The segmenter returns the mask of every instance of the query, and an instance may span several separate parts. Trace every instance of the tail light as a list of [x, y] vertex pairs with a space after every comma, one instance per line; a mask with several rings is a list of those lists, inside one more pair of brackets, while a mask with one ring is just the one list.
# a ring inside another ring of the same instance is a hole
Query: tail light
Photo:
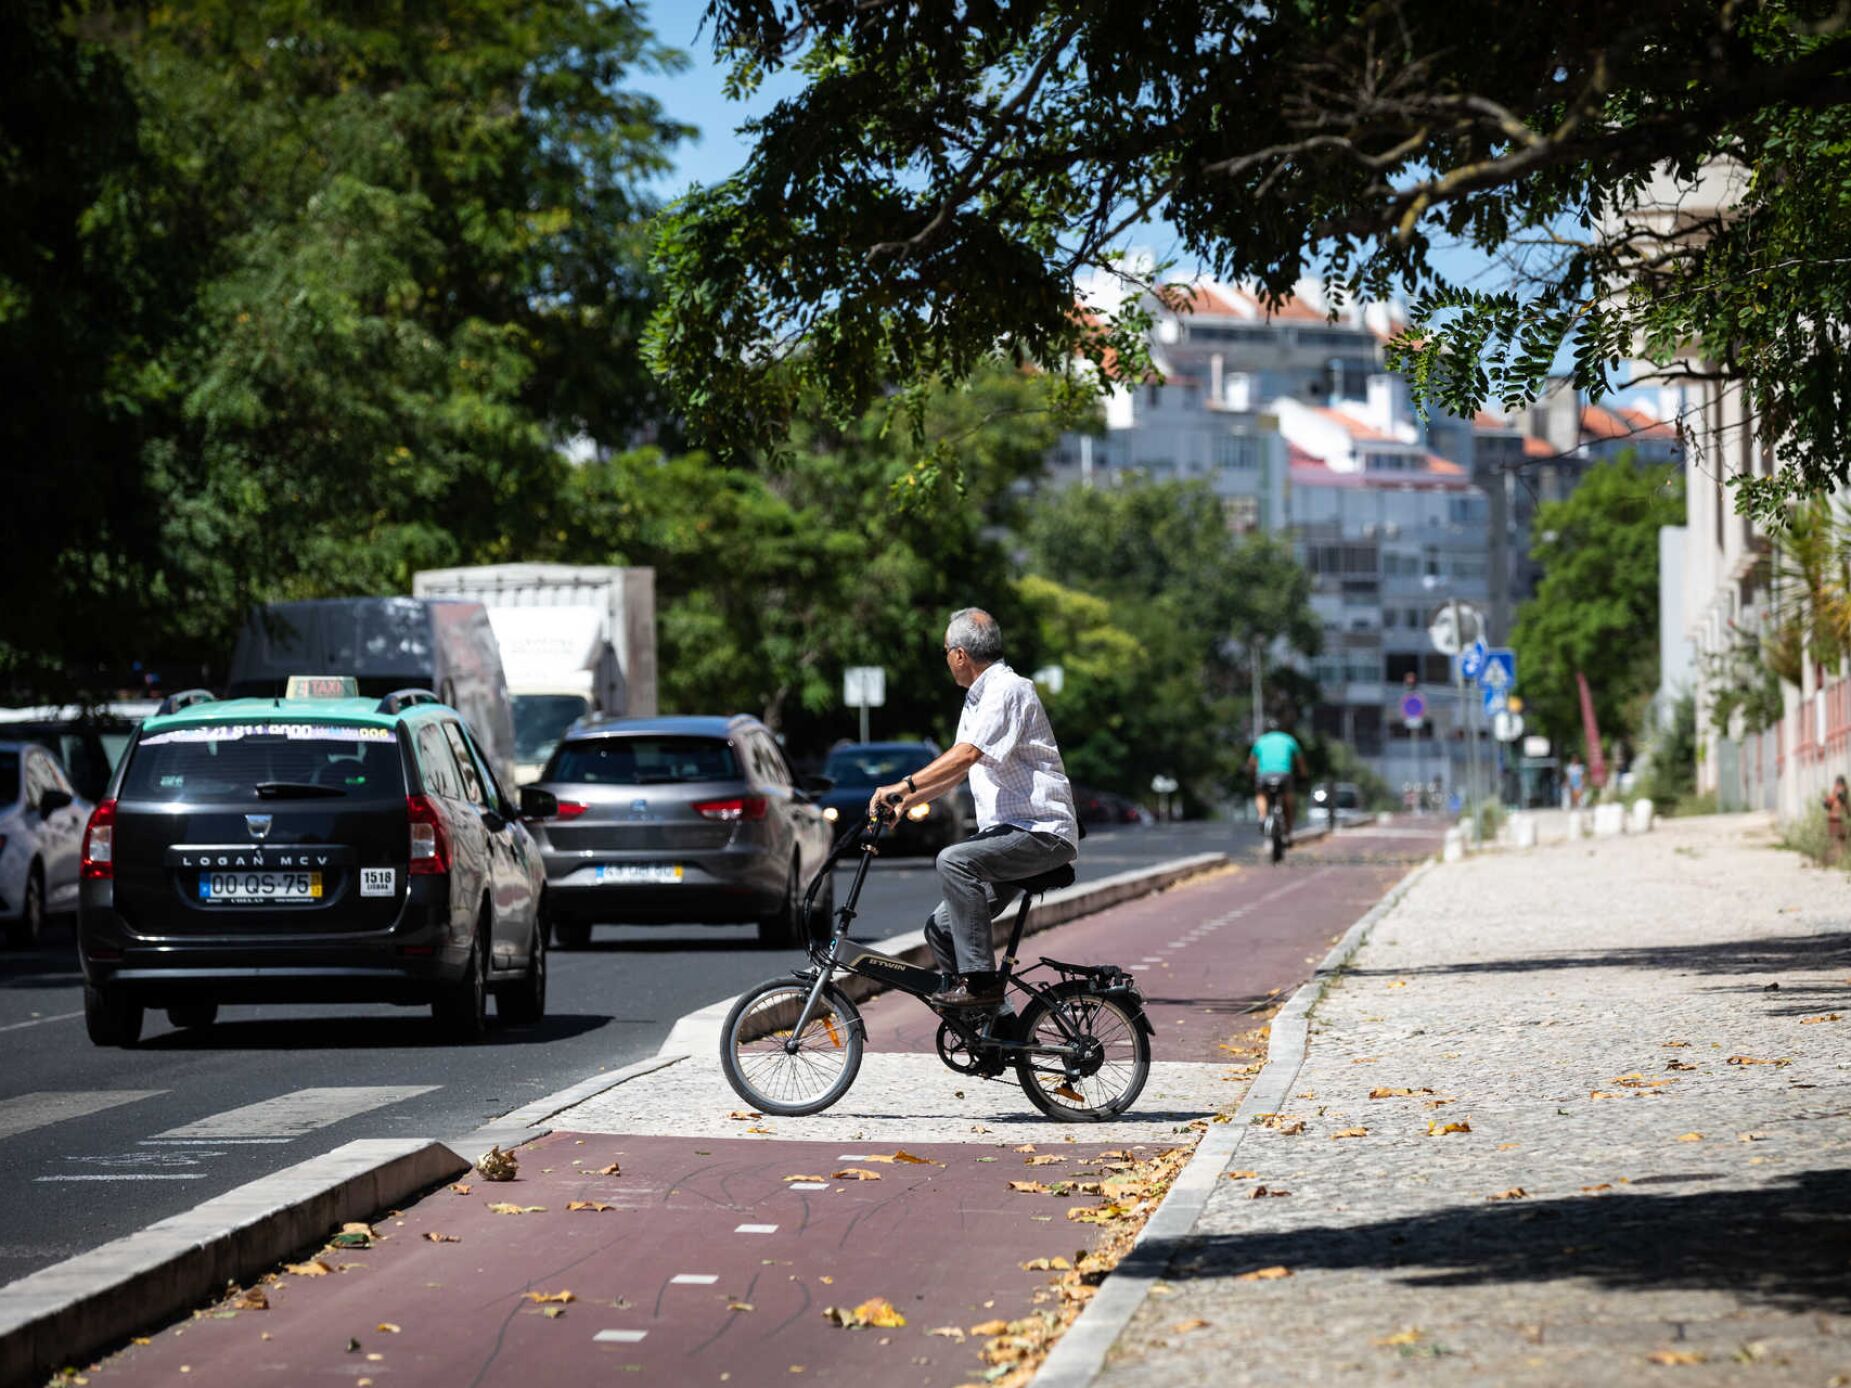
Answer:
[[83, 880], [113, 879], [113, 837], [117, 803], [114, 798], [103, 800], [96, 805], [88, 821], [83, 838], [80, 870]]
[[695, 803], [692, 808], [704, 818], [719, 821], [736, 821], [740, 820], [757, 821], [765, 818], [768, 807], [767, 798], [760, 796], [743, 796]]
[[410, 837], [408, 875], [440, 875], [448, 872], [450, 856], [447, 828], [441, 815], [426, 795], [407, 796], [407, 807]]
[[589, 808], [589, 804], [561, 800], [557, 802], [556, 814], [552, 818], [564, 820], [574, 819], [585, 814]]

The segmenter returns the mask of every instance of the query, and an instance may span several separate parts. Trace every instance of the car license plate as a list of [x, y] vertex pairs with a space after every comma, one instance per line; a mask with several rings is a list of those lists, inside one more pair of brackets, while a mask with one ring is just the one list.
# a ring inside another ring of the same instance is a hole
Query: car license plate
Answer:
[[598, 865], [596, 880], [600, 883], [647, 884], [674, 884], [683, 881], [684, 868], [680, 865], [656, 864], [630, 864], [610, 865]]
[[199, 881], [199, 896], [202, 901], [231, 904], [260, 904], [274, 902], [321, 900], [323, 893], [322, 873], [317, 872], [234, 872], [201, 874]]

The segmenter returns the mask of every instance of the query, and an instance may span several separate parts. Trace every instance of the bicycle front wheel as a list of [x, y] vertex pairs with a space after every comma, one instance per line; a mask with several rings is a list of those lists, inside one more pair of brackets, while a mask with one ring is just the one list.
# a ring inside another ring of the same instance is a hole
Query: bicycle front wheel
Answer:
[[801, 1034], [795, 1029], [813, 985], [797, 978], [764, 982], [742, 995], [731, 1010], [722, 1029], [721, 1060], [726, 1079], [742, 1100], [761, 1113], [796, 1117], [819, 1112], [837, 1102], [855, 1082], [863, 1052], [863, 1023], [853, 1003], [833, 986], [826, 986]]
[[[1020, 1039], [1045, 1052], [1022, 1054], [1017, 1061], [1018, 1080], [1030, 1101], [1051, 1119], [1072, 1122], [1107, 1121], [1122, 1115], [1135, 1102], [1149, 1076], [1150, 1052], [1148, 1037], [1131, 1012], [1115, 998], [1077, 991], [1057, 998], [1052, 1007], [1044, 996], [1035, 998], [1023, 1012]], [[1048, 1054], [1044, 1051], [1077, 1046], [1084, 1052], [1074, 1059]]]

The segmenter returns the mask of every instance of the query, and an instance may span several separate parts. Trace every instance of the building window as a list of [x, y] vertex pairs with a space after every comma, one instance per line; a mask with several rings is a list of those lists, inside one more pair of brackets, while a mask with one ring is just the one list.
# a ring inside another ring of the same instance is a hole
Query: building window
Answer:
[[1248, 533], [1259, 528], [1260, 520], [1259, 498], [1254, 495], [1237, 495], [1223, 498], [1222, 505], [1225, 522], [1230, 532], [1240, 534]]
[[1257, 471], [1260, 467], [1261, 457], [1260, 440], [1252, 436], [1224, 435], [1217, 439], [1217, 463], [1222, 469], [1241, 471]]

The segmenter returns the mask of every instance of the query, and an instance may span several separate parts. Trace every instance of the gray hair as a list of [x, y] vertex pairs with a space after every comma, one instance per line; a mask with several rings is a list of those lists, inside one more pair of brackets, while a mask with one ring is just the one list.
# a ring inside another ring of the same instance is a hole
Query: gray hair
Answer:
[[981, 608], [963, 608], [953, 614], [948, 624], [945, 641], [948, 648], [962, 648], [976, 664], [989, 664], [1001, 658], [1004, 650], [1000, 627], [992, 616]]

